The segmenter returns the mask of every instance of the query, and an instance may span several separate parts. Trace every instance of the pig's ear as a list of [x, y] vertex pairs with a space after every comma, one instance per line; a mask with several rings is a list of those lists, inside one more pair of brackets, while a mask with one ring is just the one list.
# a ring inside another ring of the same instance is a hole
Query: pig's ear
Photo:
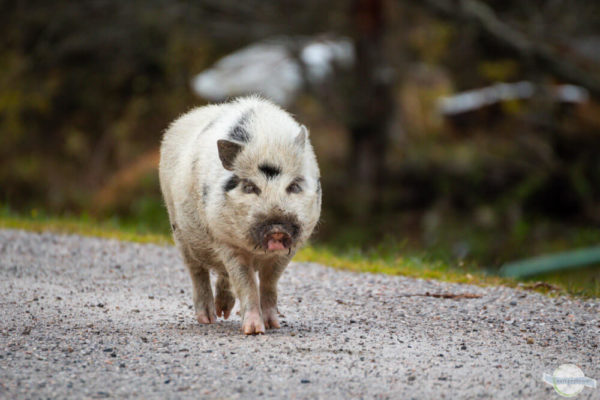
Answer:
[[303, 125], [301, 125], [300, 131], [299, 133], [294, 140], [294, 144], [300, 148], [304, 148], [305, 143], [308, 136], [308, 132], [307, 128]]
[[239, 153], [243, 148], [243, 146], [237, 143], [226, 140], [218, 140], [217, 142], [219, 157], [221, 161], [224, 168], [228, 170], [233, 170], [233, 163], [235, 159]]

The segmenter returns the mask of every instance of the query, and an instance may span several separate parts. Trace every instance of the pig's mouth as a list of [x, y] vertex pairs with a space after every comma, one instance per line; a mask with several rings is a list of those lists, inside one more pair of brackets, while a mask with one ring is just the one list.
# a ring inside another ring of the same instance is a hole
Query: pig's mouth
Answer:
[[286, 251], [290, 252], [300, 232], [300, 226], [295, 217], [290, 216], [268, 217], [260, 216], [256, 219], [260, 221], [253, 226], [251, 230], [251, 235], [252, 239], [255, 244], [255, 249], [260, 249], [266, 252]]
[[273, 251], [290, 249], [292, 244], [292, 239], [288, 234], [281, 232], [274, 232], [276, 233], [271, 233], [265, 236], [262, 246], [265, 250], [269, 251]]

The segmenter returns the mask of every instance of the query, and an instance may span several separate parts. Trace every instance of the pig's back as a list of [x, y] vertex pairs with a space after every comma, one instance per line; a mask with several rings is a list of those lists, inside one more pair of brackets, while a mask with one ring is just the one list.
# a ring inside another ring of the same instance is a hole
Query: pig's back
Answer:
[[222, 112], [223, 106], [217, 105], [196, 108], [185, 114], [173, 122], [164, 134], [160, 150], [159, 176], [161, 188], [172, 223], [180, 222], [180, 218], [186, 218], [180, 205], [184, 203], [198, 192], [198, 184], [202, 185], [202, 181], [198, 183], [199, 175], [192, 170], [199, 166], [194, 166], [194, 160], [210, 158], [210, 154], [201, 154], [210, 150], [208, 146], [198, 146], [199, 136], [210, 130], [210, 123], [218, 113]]

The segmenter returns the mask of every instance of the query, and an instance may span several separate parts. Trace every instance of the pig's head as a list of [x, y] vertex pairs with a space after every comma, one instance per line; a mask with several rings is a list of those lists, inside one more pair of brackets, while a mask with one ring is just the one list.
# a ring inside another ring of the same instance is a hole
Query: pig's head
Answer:
[[319, 171], [306, 128], [297, 124], [287, 113], [277, 109], [264, 112], [259, 110], [246, 112], [232, 129], [228, 137], [217, 142], [219, 157], [223, 167], [228, 173], [221, 184], [223, 199], [220, 206], [221, 230], [228, 236], [229, 242], [252, 252], [288, 254], [298, 248], [311, 234], [319, 218], [321, 203], [321, 192]]

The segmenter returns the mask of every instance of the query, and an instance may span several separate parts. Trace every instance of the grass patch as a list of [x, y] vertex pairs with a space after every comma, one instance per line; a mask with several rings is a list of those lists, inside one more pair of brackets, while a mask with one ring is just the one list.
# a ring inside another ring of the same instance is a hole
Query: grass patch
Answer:
[[[467, 263], [458, 262], [442, 257], [433, 257], [428, 253], [407, 250], [403, 245], [386, 244], [366, 250], [350, 247], [343, 249], [318, 244], [305, 247], [299, 251], [295, 258], [296, 261], [313, 262], [341, 269], [362, 272], [379, 273], [478, 285], [482, 286], [499, 285], [514, 287], [520, 284], [517, 280], [504, 278], [488, 273], [473, 262]], [[33, 210], [30, 215], [17, 215], [9, 210], [0, 208], [0, 228], [19, 229], [37, 232], [50, 232], [107, 238], [142, 243], [152, 243], [170, 246], [173, 242], [170, 232], [163, 232], [141, 224], [115, 218], [101, 221], [87, 215], [57, 217], [40, 214]], [[525, 282], [545, 281], [559, 287], [559, 291], [552, 290], [547, 287], [541, 286], [533, 290], [544, 293], [557, 294], [569, 294], [582, 297], [600, 297], [600, 272], [598, 268], [591, 267], [581, 270], [577, 275], [562, 272], [526, 280]]]
[[99, 221], [92, 217], [84, 215], [76, 217], [72, 216], [58, 217], [48, 216], [33, 210], [29, 216], [17, 215], [3, 208], [0, 212], [0, 228], [13, 229], [20, 229], [37, 232], [52, 232], [64, 234], [77, 234], [81, 235], [114, 239], [141, 243], [174, 244], [170, 233], [165, 233], [153, 231], [146, 227], [120, 220], [116, 218]]
[[425, 279], [433, 279], [452, 282], [467, 283], [481, 285], [502, 285], [516, 286], [516, 281], [486, 274], [479, 270], [472, 264], [468, 266], [464, 264], [455, 265], [444, 260], [432, 259], [424, 255], [404, 255], [400, 252], [393, 256], [382, 256], [378, 254], [354, 249], [343, 252], [318, 245], [305, 247], [297, 255], [294, 260], [301, 261], [315, 262], [336, 268], [360, 272], [382, 273], [392, 275], [399, 275]]

